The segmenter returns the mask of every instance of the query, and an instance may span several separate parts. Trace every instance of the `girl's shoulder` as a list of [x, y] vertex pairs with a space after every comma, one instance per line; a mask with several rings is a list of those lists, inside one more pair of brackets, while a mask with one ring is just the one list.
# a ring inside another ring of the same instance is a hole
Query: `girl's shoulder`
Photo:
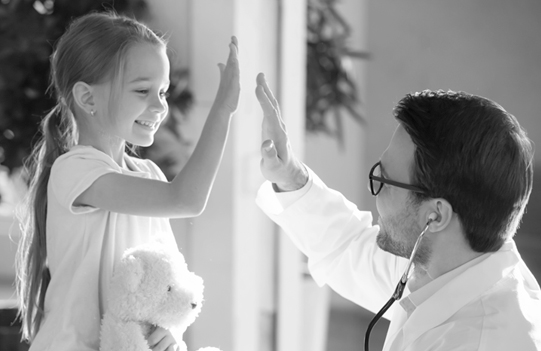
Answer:
[[90, 146], [77, 145], [73, 147], [68, 151], [57, 158], [54, 163], [53, 166], [60, 164], [66, 164], [66, 163], [90, 161], [104, 163], [111, 167], [116, 168], [120, 167], [114, 162], [114, 160], [104, 153], [94, 147]]
[[77, 170], [84, 172], [96, 172], [98, 167], [106, 169], [110, 172], [116, 172], [129, 175], [164, 180], [166, 179], [163, 173], [155, 163], [148, 159], [143, 159], [125, 154], [124, 157], [126, 168], [119, 165], [109, 156], [101, 151], [91, 146], [75, 146], [64, 154], [57, 158], [53, 165], [53, 173], [57, 169], [58, 171], [63, 170], [70, 170], [70, 173]]

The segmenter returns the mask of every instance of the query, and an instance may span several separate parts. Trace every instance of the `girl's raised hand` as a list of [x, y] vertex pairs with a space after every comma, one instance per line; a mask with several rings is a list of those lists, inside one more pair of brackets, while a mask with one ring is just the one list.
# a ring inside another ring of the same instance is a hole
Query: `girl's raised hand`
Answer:
[[220, 63], [218, 65], [220, 72], [220, 83], [213, 107], [216, 107], [218, 113], [223, 112], [230, 114], [234, 113], [238, 106], [240, 91], [240, 74], [238, 58], [238, 43], [237, 38], [233, 36], [229, 45], [230, 51], [228, 59], [226, 64]]

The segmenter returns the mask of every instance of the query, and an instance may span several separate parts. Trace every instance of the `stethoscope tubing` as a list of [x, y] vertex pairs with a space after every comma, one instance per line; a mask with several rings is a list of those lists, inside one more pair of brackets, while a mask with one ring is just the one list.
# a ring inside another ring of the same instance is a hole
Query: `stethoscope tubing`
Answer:
[[376, 324], [383, 315], [392, 305], [396, 301], [401, 299], [404, 290], [409, 277], [410, 273], [413, 263], [413, 259], [415, 256], [420, 245], [420, 243], [424, 235], [427, 231], [432, 220], [430, 218], [422, 232], [421, 232], [416, 241], [414, 247], [410, 256], [408, 264], [405, 271], [397, 285], [396, 289], [391, 297], [387, 302], [374, 317], [369, 324], [366, 331], [364, 341], [364, 351], [369, 351], [369, 338], [371, 331]]

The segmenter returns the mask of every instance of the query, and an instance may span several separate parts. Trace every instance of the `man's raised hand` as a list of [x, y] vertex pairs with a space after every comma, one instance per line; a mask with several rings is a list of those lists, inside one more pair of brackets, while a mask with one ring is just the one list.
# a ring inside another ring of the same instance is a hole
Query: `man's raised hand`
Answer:
[[262, 174], [266, 179], [275, 184], [275, 189], [279, 191], [289, 191], [296, 190], [305, 185], [308, 179], [308, 174], [304, 166], [293, 153], [287, 134], [286, 126], [282, 119], [278, 103], [268, 85], [264, 76], [261, 72], [257, 77], [256, 95], [263, 111], [262, 133], [261, 158], [260, 166]]

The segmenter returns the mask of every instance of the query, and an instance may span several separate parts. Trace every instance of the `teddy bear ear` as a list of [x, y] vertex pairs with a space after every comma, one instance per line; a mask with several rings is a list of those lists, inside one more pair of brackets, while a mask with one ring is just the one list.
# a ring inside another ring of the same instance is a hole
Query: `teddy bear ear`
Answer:
[[131, 255], [126, 257], [124, 262], [125, 266], [124, 275], [125, 273], [125, 278], [124, 282], [128, 291], [132, 292], [136, 291], [144, 277], [144, 268], [143, 264], [140, 259], [139, 259]]

